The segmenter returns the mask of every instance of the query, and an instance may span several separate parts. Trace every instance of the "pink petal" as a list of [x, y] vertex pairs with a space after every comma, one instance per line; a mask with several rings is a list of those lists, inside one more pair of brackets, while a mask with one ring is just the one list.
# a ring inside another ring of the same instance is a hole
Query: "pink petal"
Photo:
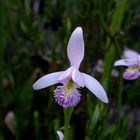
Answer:
[[64, 80], [70, 76], [73, 70], [73, 67], [69, 67], [69, 68], [61, 73], [58, 80], [60, 81]]
[[46, 75], [42, 77], [33, 84], [33, 89], [36, 90], [42, 89], [55, 84], [58, 83], [59, 83], [58, 77], [64, 72], [53, 72], [55, 73], [51, 73]]
[[9, 111], [6, 116], [4, 120], [5, 123], [9, 129], [14, 135], [15, 133], [14, 123], [15, 121], [15, 115], [13, 111]]
[[82, 74], [79, 70], [75, 68], [72, 73], [72, 77], [73, 81], [79, 85], [80, 87], [84, 87], [84, 83]]
[[119, 59], [121, 60], [117, 60], [114, 64], [114, 66], [129, 66], [129, 64], [124, 60], [126, 59]]
[[117, 60], [114, 64], [114, 66], [132, 66], [139, 65], [139, 63], [138, 56], [137, 58], [127, 59], [123, 59]]
[[69, 60], [70, 60], [71, 66], [73, 66], [77, 68], [79, 68], [80, 64], [83, 59], [84, 55], [84, 45], [83, 32], [81, 27], [77, 27], [73, 32], [71, 35], [70, 39], [69, 39], [67, 51]]
[[123, 57], [127, 59], [135, 58], [138, 57], [139, 54], [137, 52], [130, 49], [126, 48], [124, 51]]
[[123, 73], [123, 78], [127, 80], [134, 80], [140, 76], [140, 73], [138, 71], [134, 73], [133, 73], [126, 71]]
[[140, 54], [138, 57], [138, 66], [140, 66]]
[[128, 63], [129, 66], [138, 66], [139, 64], [139, 57], [135, 57], [137, 58], [127, 59], [125, 59], [125, 62]]
[[94, 95], [95, 93], [96, 98], [97, 97], [102, 101], [106, 103], [108, 103], [108, 99], [106, 93], [104, 89], [98, 81], [94, 78], [84, 73], [82, 73], [84, 80], [85, 85]]
[[139, 67], [137, 67], [133, 66], [135, 67], [130, 67], [127, 69], [126, 70], [123, 74], [123, 78], [127, 80], [134, 80], [140, 76]]
[[61, 131], [57, 131], [57, 134], [59, 138], [59, 140], [63, 140], [64, 139], [64, 135]]

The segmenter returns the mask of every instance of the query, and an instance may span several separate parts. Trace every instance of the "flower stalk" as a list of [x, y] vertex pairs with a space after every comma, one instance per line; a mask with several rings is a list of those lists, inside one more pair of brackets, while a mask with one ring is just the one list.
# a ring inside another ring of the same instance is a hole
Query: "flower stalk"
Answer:
[[64, 122], [65, 120], [64, 125], [64, 140], [69, 140], [69, 124], [71, 117], [72, 113], [74, 109], [73, 107], [67, 107], [69, 108], [64, 108], [64, 119], [65, 117]]

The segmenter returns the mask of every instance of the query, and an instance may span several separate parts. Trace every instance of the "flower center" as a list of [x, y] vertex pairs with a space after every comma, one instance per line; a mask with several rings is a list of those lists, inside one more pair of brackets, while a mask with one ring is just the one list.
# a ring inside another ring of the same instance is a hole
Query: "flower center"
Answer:
[[132, 71], [137, 71], [139, 68], [139, 66], [135, 66], [128, 68], [128, 70], [134, 72]]
[[65, 94], [63, 95], [68, 96], [73, 92], [74, 88], [74, 82], [71, 80], [69, 80], [66, 85], [65, 84], [63, 91], [62, 89], [62, 94]]
[[68, 80], [67, 83], [61, 86], [58, 86], [54, 92], [54, 97], [56, 102], [61, 106], [67, 108], [65, 107], [76, 106], [80, 100], [81, 95], [77, 89], [77, 85], [71, 80]]

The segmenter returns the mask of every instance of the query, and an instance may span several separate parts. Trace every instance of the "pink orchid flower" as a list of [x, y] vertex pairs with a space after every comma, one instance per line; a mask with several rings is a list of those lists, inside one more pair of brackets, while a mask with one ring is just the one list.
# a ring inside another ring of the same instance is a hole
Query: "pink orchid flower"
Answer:
[[44, 76], [38, 80], [33, 85], [33, 89], [36, 90], [37, 90], [59, 83], [63, 84], [62, 86], [58, 86], [54, 92], [54, 97], [57, 103], [61, 106], [67, 108], [67, 107], [76, 106], [77, 104], [80, 100], [81, 95], [78, 90], [81, 87], [86, 87], [93, 93], [102, 101], [106, 103], [108, 103], [108, 99], [105, 91], [98, 81], [92, 77], [87, 74], [80, 72], [79, 69], [80, 64], [83, 59], [84, 55], [84, 45], [83, 32], [81, 27], [77, 27], [73, 32], [69, 40], [67, 50], [68, 57], [70, 61], [70, 66], [67, 70], [58, 72], [51, 73]]
[[123, 55], [123, 59], [117, 60], [114, 64], [114, 66], [126, 66], [128, 67], [123, 74], [124, 79], [129, 80], [133, 80], [139, 77], [140, 75], [140, 70], [139, 72], [140, 68], [140, 55], [136, 52], [130, 49], [125, 49]]

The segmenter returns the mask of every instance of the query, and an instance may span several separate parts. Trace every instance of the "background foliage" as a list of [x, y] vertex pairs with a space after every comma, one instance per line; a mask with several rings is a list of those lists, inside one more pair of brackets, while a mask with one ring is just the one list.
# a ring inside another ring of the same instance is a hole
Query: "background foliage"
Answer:
[[[71, 33], [78, 26], [83, 27], [86, 50], [84, 60], [80, 68], [83, 71], [91, 74], [102, 83], [109, 97], [109, 104], [104, 104], [97, 99], [86, 89], [81, 90], [82, 96], [82, 100], [75, 108], [72, 116], [70, 129], [71, 133], [71, 140], [77, 139], [84, 140], [135, 140], [140, 140], [140, 85], [140, 79], [132, 81], [127, 81], [122, 78], [123, 67], [115, 69], [119, 74], [116, 75], [112, 74], [113, 65], [114, 61], [120, 58], [125, 47], [131, 48], [137, 51], [140, 51], [139, 47], [140, 41], [139, 37], [140, 33], [140, 0], [81, 0], [23, 0], [1, 0], [0, 9], [0, 77], [1, 81], [0, 88], [0, 140], [53, 140], [58, 139], [56, 133], [57, 129], [63, 131], [63, 125], [64, 121], [63, 114], [63, 108], [56, 104], [53, 97], [53, 90], [57, 87], [55, 86], [38, 91], [32, 91], [32, 84], [39, 78], [45, 74], [59, 70], [66, 69], [69, 64], [66, 53], [67, 43]], [[9, 111], [13, 111], [15, 115], [13, 129], [14, 127], [14, 133], [11, 132], [4, 121], [6, 116]], [[102, 66], [97, 65], [100, 59], [104, 62]]]

